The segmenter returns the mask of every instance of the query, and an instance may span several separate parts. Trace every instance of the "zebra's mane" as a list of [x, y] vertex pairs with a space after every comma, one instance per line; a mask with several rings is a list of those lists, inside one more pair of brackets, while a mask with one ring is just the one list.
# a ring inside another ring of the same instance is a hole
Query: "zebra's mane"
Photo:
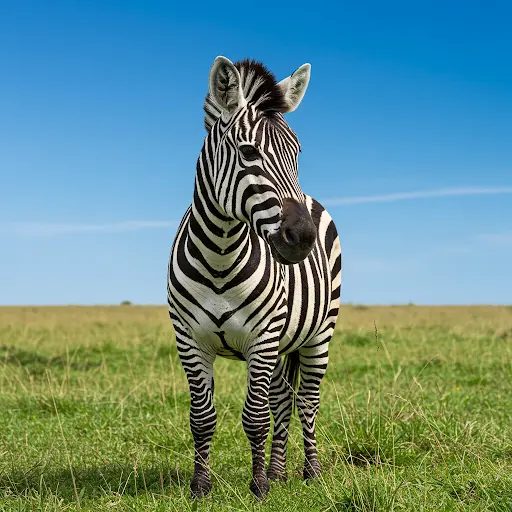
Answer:
[[[259, 110], [269, 116], [276, 112], [284, 112], [287, 107], [284, 94], [279, 86], [275, 77], [272, 73], [259, 62], [258, 61], [246, 59], [233, 63], [240, 73], [243, 93], [248, 103], [252, 103]], [[212, 127], [221, 114], [220, 109], [208, 93], [206, 96], [204, 106], [205, 118], [204, 122], [206, 130], [210, 131]]]

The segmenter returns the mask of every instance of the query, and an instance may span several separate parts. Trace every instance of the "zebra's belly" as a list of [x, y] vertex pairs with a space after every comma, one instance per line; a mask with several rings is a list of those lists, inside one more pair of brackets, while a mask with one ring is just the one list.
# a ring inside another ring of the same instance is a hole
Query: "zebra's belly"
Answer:
[[289, 324], [285, 327], [281, 333], [279, 344], [279, 354], [282, 355], [295, 351], [313, 338], [318, 330], [318, 327], [323, 324], [323, 318], [311, 319], [307, 324], [303, 321], [300, 320], [300, 311], [297, 311], [295, 315], [293, 311], [289, 311], [288, 314], [293, 317]]
[[314, 338], [325, 326], [329, 313], [331, 298], [331, 283], [326, 264], [322, 260], [322, 254], [316, 247], [310, 256], [303, 262], [297, 265], [285, 267], [285, 274], [287, 301], [287, 319], [282, 331], [279, 347], [279, 352], [283, 355], [296, 350]]

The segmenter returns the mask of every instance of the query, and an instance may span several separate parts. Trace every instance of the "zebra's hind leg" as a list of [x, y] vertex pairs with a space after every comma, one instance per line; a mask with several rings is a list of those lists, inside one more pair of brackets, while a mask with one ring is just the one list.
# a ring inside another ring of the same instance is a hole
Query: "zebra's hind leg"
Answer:
[[276, 362], [278, 341], [275, 342], [275, 351], [265, 342], [265, 352], [261, 353], [253, 352], [248, 358], [248, 389], [242, 415], [243, 427], [251, 446], [252, 456], [252, 480], [250, 486], [251, 491], [259, 498], [265, 497], [270, 489], [265, 468], [265, 446], [270, 427], [269, 392], [270, 383]]
[[320, 383], [326, 371], [328, 362], [328, 344], [333, 331], [327, 336], [317, 337], [299, 349], [300, 365], [300, 383], [296, 401], [303, 430], [305, 461], [303, 475], [305, 479], [319, 477], [321, 470], [317, 455], [316, 436], [316, 418], [320, 403]]
[[270, 480], [286, 480], [286, 456], [288, 437], [288, 433], [292, 411], [292, 395], [293, 391], [284, 378], [284, 365], [281, 357], [278, 357], [270, 385], [270, 393], [269, 397], [270, 407], [274, 420], [274, 429], [270, 461], [267, 472], [267, 475]]
[[214, 383], [213, 376], [213, 366], [214, 358], [200, 351], [192, 340], [184, 337], [176, 330], [177, 345], [181, 362], [187, 376], [191, 398], [190, 407], [190, 426], [194, 441], [195, 454], [194, 459], [194, 473], [191, 485], [192, 497], [201, 497], [207, 495], [212, 489], [209, 464], [210, 444], [216, 428], [216, 413], [213, 402]]

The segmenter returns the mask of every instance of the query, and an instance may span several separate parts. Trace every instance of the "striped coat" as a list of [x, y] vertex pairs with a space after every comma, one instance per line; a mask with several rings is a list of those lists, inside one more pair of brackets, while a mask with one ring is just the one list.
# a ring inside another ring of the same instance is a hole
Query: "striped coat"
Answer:
[[[288, 430], [294, 400], [303, 425], [305, 454], [304, 477], [315, 477], [320, 473], [315, 440], [315, 421], [319, 405], [319, 385], [327, 367], [329, 343], [338, 314], [341, 273], [340, 244], [334, 223], [325, 208], [301, 191], [297, 173], [300, 144], [282, 114], [294, 110], [301, 101], [309, 81], [310, 66], [306, 64], [280, 83], [259, 63], [247, 60], [233, 64], [227, 59], [218, 56], [210, 72], [210, 88], [205, 103], [205, 125], [208, 132], [197, 163], [193, 200], [178, 229], [169, 262], [168, 285], [169, 312], [175, 331], [179, 356], [188, 379], [191, 396], [190, 422], [195, 448], [194, 475], [191, 486], [193, 496], [206, 495], [211, 488], [209, 465], [210, 442], [216, 426], [216, 413], [213, 404], [213, 363], [217, 355], [246, 361], [249, 373], [247, 395], [242, 416], [243, 425], [252, 449], [253, 475], [250, 487], [257, 497], [268, 493], [268, 479], [285, 479]], [[270, 426], [269, 405], [274, 417], [274, 433], [270, 463], [266, 469], [264, 449]]]

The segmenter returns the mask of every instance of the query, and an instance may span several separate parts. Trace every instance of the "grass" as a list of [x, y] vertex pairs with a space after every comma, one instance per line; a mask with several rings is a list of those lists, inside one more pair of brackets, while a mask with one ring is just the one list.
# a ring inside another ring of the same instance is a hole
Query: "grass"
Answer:
[[273, 484], [268, 499], [258, 504], [249, 492], [250, 450], [241, 425], [246, 376], [244, 363], [218, 359], [215, 366], [218, 425], [212, 448], [213, 493], [198, 503], [188, 498], [192, 467], [192, 441], [188, 425], [189, 397], [185, 377], [177, 356], [165, 307], [134, 307], [0, 308], [0, 511], [190, 510], [295, 511], [447, 510], [512, 511], [512, 307], [418, 307], [411, 305], [401, 307], [344, 306], [330, 351], [330, 365], [322, 387], [318, 431], [319, 455], [325, 474], [314, 483], [302, 482], [302, 442], [298, 418], [293, 421], [289, 454], [288, 483]]

